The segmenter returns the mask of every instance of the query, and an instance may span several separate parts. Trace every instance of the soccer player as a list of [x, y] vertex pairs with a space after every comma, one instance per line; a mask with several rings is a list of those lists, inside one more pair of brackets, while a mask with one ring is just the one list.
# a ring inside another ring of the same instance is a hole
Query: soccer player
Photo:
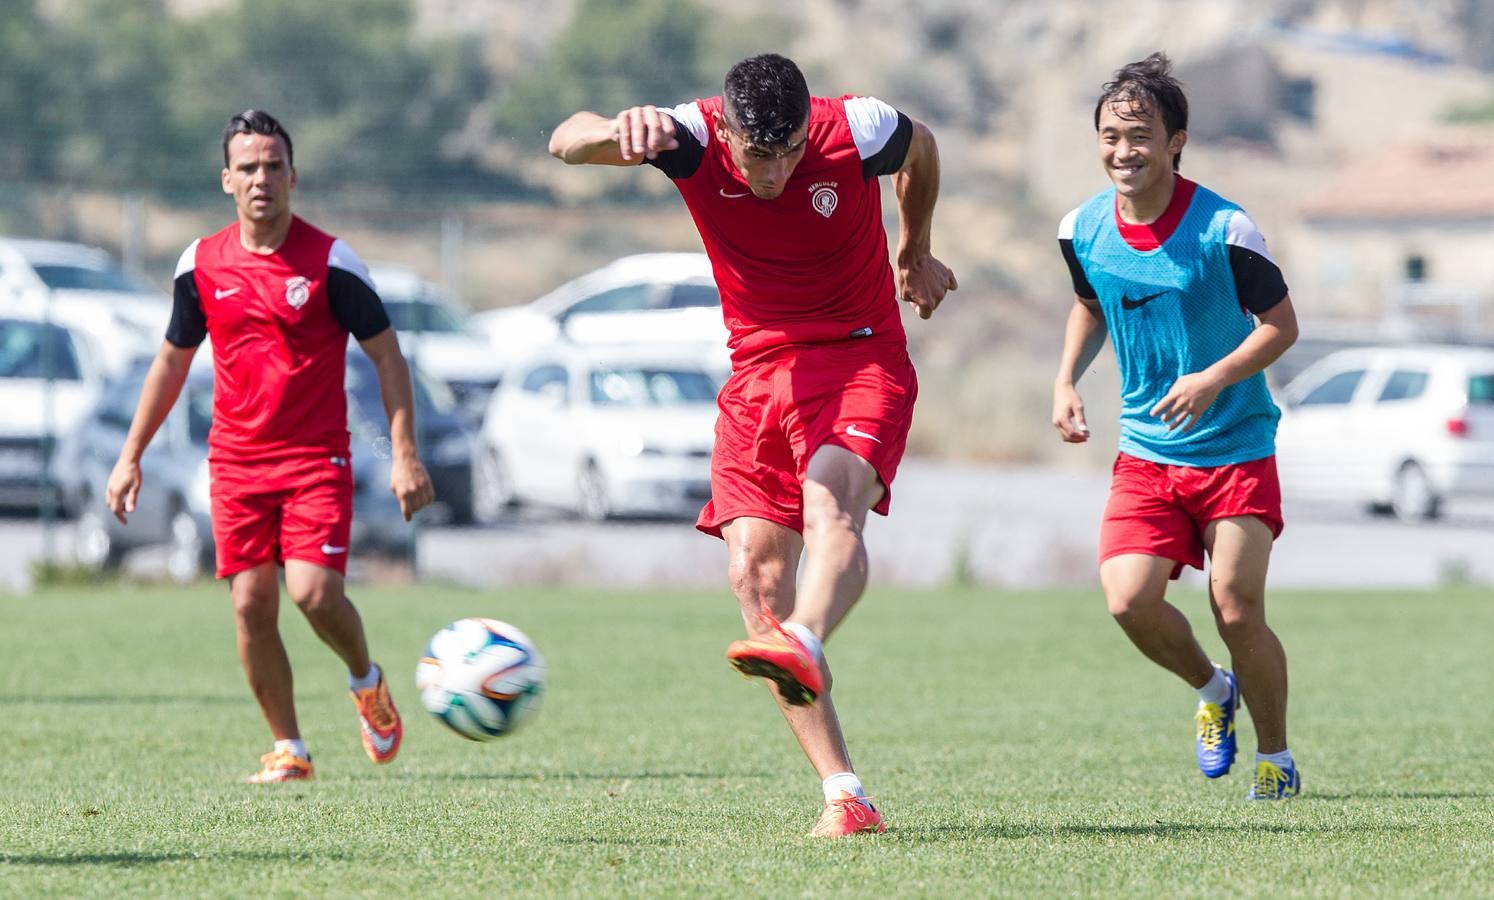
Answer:
[[[1054, 389], [1052, 422], [1066, 442], [1081, 443], [1090, 437], [1076, 384], [1109, 334], [1119, 364], [1122, 395], [1120, 447], [1100, 534], [1100, 578], [1110, 612], [1141, 652], [1197, 689], [1196, 758], [1205, 777], [1227, 774], [1236, 755], [1235, 714], [1243, 695], [1259, 741], [1251, 799], [1284, 799], [1298, 794], [1302, 779], [1286, 743], [1287, 668], [1283, 648], [1265, 619], [1265, 582], [1270, 551], [1283, 525], [1273, 448], [1279, 411], [1269, 396], [1263, 370], [1294, 342], [1298, 327], [1286, 285], [1256, 226], [1240, 207], [1177, 174], [1187, 135], [1187, 101], [1165, 55], [1159, 53], [1120, 69], [1104, 87], [1095, 110], [1099, 158], [1113, 185], [1064, 217], [1058, 236], [1075, 291]], [[1166, 585], [1187, 565], [1202, 569], [1206, 553], [1209, 558], [1209, 596], [1218, 631], [1230, 653], [1233, 672], [1210, 662], [1182, 613], [1164, 599]]]
[[374, 763], [389, 763], [398, 751], [403, 729], [381, 669], [370, 660], [361, 619], [343, 590], [354, 497], [343, 377], [349, 332], [358, 340], [376, 367], [390, 426], [393, 455], [391, 486], [406, 518], [433, 500], [432, 484], [415, 451], [412, 381], [395, 334], [363, 263], [348, 245], [292, 215], [290, 201], [296, 182], [291, 139], [280, 123], [264, 111], [250, 110], [232, 117], [223, 133], [222, 190], [234, 198], [238, 221], [189, 245], [176, 268], [173, 314], [163, 344], [149, 371], [128, 436], [107, 485], [107, 503], [121, 522], [134, 510], [141, 483], [140, 457], [178, 396], [198, 345], [211, 336], [215, 384], [209, 459], [217, 577], [229, 579], [240, 659], [275, 742], [251, 784], [312, 778], [312, 760], [300, 736], [294, 706], [291, 667], [278, 630], [279, 587], [277, 565], [283, 563], [287, 590], [315, 631], [346, 663], [365, 750]]
[[[869, 510], [887, 514], [893, 478], [905, 447], [917, 386], [899, 313], [899, 296], [928, 318], [957, 281], [931, 251], [931, 223], [940, 180], [936, 142], [927, 127], [871, 97], [813, 98], [797, 65], [780, 55], [766, 54], [739, 61], [726, 75], [723, 95], [670, 107], [634, 106], [611, 118], [580, 111], [554, 129], [549, 152], [570, 164], [651, 165], [672, 178], [696, 224], [720, 289], [734, 370], [720, 393], [710, 498], [696, 527], [727, 542], [729, 580], [747, 627], [748, 639], [731, 643], [726, 656], [740, 672], [774, 681], [786, 720], [822, 781], [825, 807], [811, 834], [832, 837], [886, 829], [853, 769], [833, 703], [822, 645], [865, 590], [868, 562], [861, 534]], [[901, 223], [895, 270], [889, 264], [877, 179], [891, 174]]]

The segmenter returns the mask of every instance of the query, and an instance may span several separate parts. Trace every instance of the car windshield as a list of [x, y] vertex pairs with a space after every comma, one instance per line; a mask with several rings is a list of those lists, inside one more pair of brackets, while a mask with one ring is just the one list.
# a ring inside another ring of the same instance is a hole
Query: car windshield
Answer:
[[42, 322], [0, 321], [0, 378], [51, 378], [59, 380], [82, 381], [81, 369], [71, 337], [64, 328]]
[[[374, 421], [382, 421], [385, 414], [380, 386], [373, 365], [365, 360], [354, 360], [350, 353], [345, 382], [346, 389], [365, 416]], [[454, 411], [455, 400], [445, 385], [421, 372], [417, 372], [412, 380], [415, 394], [417, 421], [423, 412], [432, 410], [442, 414], [450, 414]]]
[[681, 369], [641, 368], [609, 368], [593, 371], [589, 380], [593, 405], [621, 407], [668, 406], [714, 403], [718, 387], [705, 371]]
[[696, 308], [717, 307], [721, 305], [719, 292], [714, 284], [697, 284], [683, 283], [675, 286], [669, 304], [671, 308]]
[[212, 422], [213, 393], [211, 380], [200, 386], [189, 385], [186, 394], [186, 405], [189, 440], [195, 444], [203, 445], [207, 443]]
[[110, 291], [117, 292], [151, 292], [151, 288], [122, 270], [111, 268], [104, 269], [64, 264], [37, 264], [33, 267], [38, 276], [48, 288], [55, 290]]
[[425, 301], [384, 299], [384, 305], [393, 326], [400, 332], [433, 332], [454, 333], [464, 331], [462, 322], [448, 309], [441, 304]]
[[1469, 380], [1468, 391], [1468, 400], [1469, 404], [1488, 405], [1494, 405], [1494, 373], [1472, 375]]

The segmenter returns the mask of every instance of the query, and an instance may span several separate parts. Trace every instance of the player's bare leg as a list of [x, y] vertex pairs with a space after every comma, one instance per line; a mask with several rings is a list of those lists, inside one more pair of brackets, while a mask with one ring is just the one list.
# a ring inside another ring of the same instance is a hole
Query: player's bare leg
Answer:
[[868, 512], [880, 498], [884, 489], [872, 465], [850, 451], [835, 445], [825, 445], [816, 450], [809, 463], [803, 488], [804, 524], [804, 573], [791, 619], [808, 627], [823, 640], [839, 625], [864, 592], [868, 576], [868, 561], [862, 534]]
[[1105, 560], [1100, 567], [1101, 582], [1110, 613], [1135, 646], [1154, 662], [1177, 675], [1196, 689], [1205, 686], [1214, 675], [1214, 667], [1194, 635], [1187, 619], [1178, 609], [1165, 600], [1165, 591], [1175, 562], [1164, 558], [1141, 554], [1121, 554]]
[[1231, 653], [1233, 667], [1257, 733], [1258, 748], [1261, 753], [1277, 753], [1286, 750], [1287, 663], [1284, 648], [1265, 620], [1265, 584], [1273, 537], [1269, 527], [1257, 517], [1245, 516], [1214, 521], [1206, 528], [1204, 538], [1211, 560], [1209, 586], [1210, 599], [1220, 635]]
[[347, 665], [349, 673], [356, 677], [369, 673], [370, 661], [363, 625], [357, 610], [346, 596], [344, 577], [335, 570], [306, 561], [292, 559], [285, 562], [286, 583], [289, 594], [317, 634]]
[[278, 628], [279, 583], [277, 567], [274, 562], [267, 562], [230, 576], [230, 591], [234, 609], [238, 650], [249, 684], [276, 741], [300, 739], [294, 706], [292, 670]]

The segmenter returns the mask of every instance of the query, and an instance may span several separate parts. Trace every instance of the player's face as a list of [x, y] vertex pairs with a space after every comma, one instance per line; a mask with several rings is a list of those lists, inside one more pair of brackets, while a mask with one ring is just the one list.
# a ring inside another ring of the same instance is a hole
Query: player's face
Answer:
[[1173, 157], [1181, 151], [1186, 140], [1186, 131], [1180, 130], [1168, 136], [1160, 110], [1141, 107], [1129, 100], [1124, 99], [1106, 105], [1101, 109], [1098, 132], [1100, 158], [1119, 195], [1133, 199], [1146, 197], [1170, 184], [1173, 174]]
[[754, 195], [760, 199], [769, 200], [775, 199], [782, 194], [795, 168], [803, 158], [807, 141], [807, 123], [790, 135], [786, 144], [772, 147], [764, 147], [752, 143], [748, 137], [730, 126], [723, 117], [718, 117], [716, 124], [716, 135], [729, 149], [733, 162]]
[[290, 193], [296, 184], [296, 174], [288, 159], [284, 142], [278, 135], [235, 134], [230, 141], [228, 166], [221, 172], [223, 191], [232, 196], [241, 219], [259, 222], [272, 222], [290, 214]]

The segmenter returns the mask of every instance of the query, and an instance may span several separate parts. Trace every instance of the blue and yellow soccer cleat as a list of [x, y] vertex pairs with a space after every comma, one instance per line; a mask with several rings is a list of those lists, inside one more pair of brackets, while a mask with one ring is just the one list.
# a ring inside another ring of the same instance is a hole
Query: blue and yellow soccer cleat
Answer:
[[1295, 763], [1286, 769], [1266, 760], [1257, 761], [1254, 782], [1248, 794], [1249, 800], [1285, 800], [1297, 796], [1301, 789], [1302, 780]]
[[1240, 694], [1236, 678], [1227, 670], [1223, 673], [1231, 691], [1224, 706], [1200, 701], [1195, 717], [1196, 725], [1196, 756], [1199, 767], [1203, 775], [1211, 779], [1221, 777], [1229, 772], [1236, 757], [1237, 747], [1235, 729], [1235, 720], [1240, 700]]

